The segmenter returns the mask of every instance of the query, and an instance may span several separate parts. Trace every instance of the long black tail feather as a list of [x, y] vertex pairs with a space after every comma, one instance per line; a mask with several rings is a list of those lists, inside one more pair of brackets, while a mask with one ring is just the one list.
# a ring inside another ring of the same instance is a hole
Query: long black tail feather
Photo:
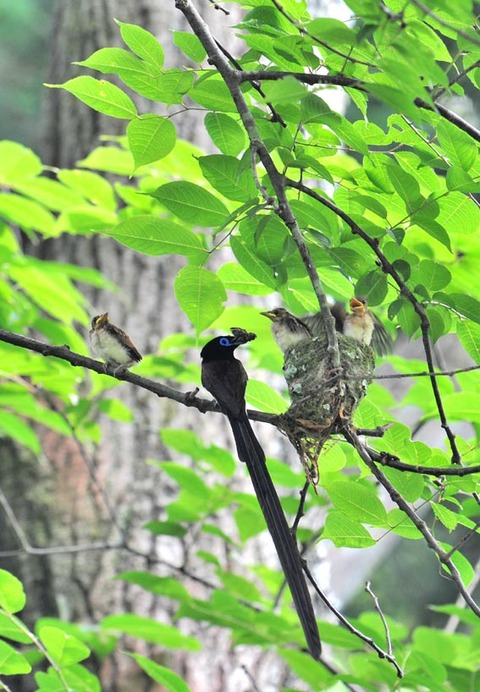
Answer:
[[309, 649], [313, 658], [319, 660], [321, 653], [321, 646], [319, 634], [311, 599], [307, 586], [298, 549], [287, 522], [277, 494], [266, 465], [264, 452], [254, 433], [246, 414], [241, 418], [229, 417], [237, 448], [238, 455], [241, 461], [245, 462], [249, 471], [256, 495], [265, 518], [268, 529], [271, 535], [302, 626]]

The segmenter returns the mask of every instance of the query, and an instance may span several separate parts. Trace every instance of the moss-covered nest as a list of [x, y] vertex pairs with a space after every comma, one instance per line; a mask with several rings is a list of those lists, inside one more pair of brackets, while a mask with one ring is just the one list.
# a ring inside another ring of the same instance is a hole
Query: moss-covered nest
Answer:
[[292, 402], [286, 413], [282, 416], [280, 426], [299, 452], [304, 463], [307, 461], [315, 465], [324, 443], [332, 435], [341, 431], [352, 416], [361, 399], [365, 396], [368, 385], [372, 380], [375, 364], [375, 357], [373, 349], [353, 338], [338, 334], [341, 367], [336, 369], [332, 367], [330, 355], [327, 350], [327, 338], [325, 334], [303, 340], [286, 350], [284, 357], [284, 373]]

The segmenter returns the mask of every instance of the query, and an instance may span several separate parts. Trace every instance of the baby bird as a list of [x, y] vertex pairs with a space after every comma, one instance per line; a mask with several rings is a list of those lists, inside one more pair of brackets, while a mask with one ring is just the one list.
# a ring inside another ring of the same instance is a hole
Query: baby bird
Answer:
[[309, 326], [304, 322], [283, 308], [277, 308], [260, 313], [273, 321], [272, 328], [272, 332], [275, 340], [280, 349], [284, 352], [291, 346], [304, 339], [311, 338], [313, 335]]
[[117, 369], [127, 369], [131, 367], [142, 360], [142, 356], [128, 335], [120, 328], [110, 323], [108, 312], [101, 315], [95, 316], [92, 320], [90, 332], [90, 341], [92, 352], [107, 364]]

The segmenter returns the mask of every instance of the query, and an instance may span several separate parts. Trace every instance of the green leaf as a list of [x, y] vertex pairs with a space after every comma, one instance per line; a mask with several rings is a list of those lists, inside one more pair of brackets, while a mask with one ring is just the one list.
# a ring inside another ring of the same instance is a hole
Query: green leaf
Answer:
[[146, 67], [144, 62], [125, 49], [115, 47], [113, 48], [102, 48], [96, 51], [85, 60], [73, 63], [80, 66], [99, 71], [105, 74], [117, 74], [128, 84], [133, 74], [138, 79], [145, 78], [146, 74], [145, 71]]
[[0, 675], [17, 675], [30, 673], [32, 667], [25, 657], [8, 644], [6, 642], [0, 641]]
[[81, 101], [93, 109], [99, 112], [112, 117], [131, 120], [137, 116], [136, 108], [132, 100], [118, 87], [104, 80], [98, 80], [89, 76], [79, 76], [68, 81], [60, 85], [45, 84], [52, 88], [62, 88], [75, 96]]
[[69, 170], [62, 169], [57, 174], [57, 178], [68, 187], [76, 191], [93, 204], [112, 210], [116, 210], [116, 203], [115, 194], [111, 184], [102, 176], [94, 172], [75, 169]]
[[120, 29], [121, 36], [125, 43], [133, 52], [147, 63], [159, 70], [163, 67], [164, 61], [164, 52], [159, 42], [150, 32], [139, 26], [115, 20]]
[[134, 420], [132, 412], [123, 402], [117, 399], [113, 399], [103, 398], [98, 405], [98, 409], [107, 415], [113, 420], [126, 423]]
[[0, 569], [0, 607], [9, 613], [13, 613], [21, 611], [25, 605], [26, 599], [22, 584], [19, 579], [6, 570]]
[[477, 364], [480, 364], [480, 325], [472, 322], [469, 320], [463, 320], [457, 324], [457, 333], [461, 343], [466, 352], [470, 355]]
[[441, 146], [449, 158], [452, 165], [459, 165], [464, 171], [469, 171], [476, 159], [477, 155], [477, 145], [471, 137], [456, 126], [444, 119], [442, 119], [438, 124], [436, 132]]
[[178, 537], [183, 537], [186, 533], [186, 529], [176, 522], [162, 521], [152, 520], [154, 521], [147, 522], [143, 527], [156, 535], [166, 535]]
[[292, 76], [288, 76], [278, 80], [270, 82], [264, 82], [262, 86], [265, 93], [265, 97], [269, 103], [276, 105], [296, 103], [308, 95], [308, 91], [304, 85]]
[[220, 447], [213, 445], [206, 446], [198, 435], [189, 430], [185, 430], [169, 428], [162, 428], [160, 433], [163, 443], [181, 454], [188, 455], [193, 459], [199, 461], [206, 461], [218, 472], [227, 477], [231, 477], [235, 471], [236, 465], [230, 453]]
[[433, 296], [433, 299], [450, 307], [456, 312], [465, 317], [477, 323], [480, 323], [480, 302], [472, 296], [461, 293], [438, 293]]
[[111, 615], [104, 618], [101, 623], [101, 628], [106, 631], [119, 632], [148, 642], [157, 644], [168, 649], [184, 649], [187, 651], [199, 651], [201, 646], [197, 639], [188, 635], [184, 635], [174, 626], [166, 625], [149, 618], [130, 613], [119, 615]]
[[405, 299], [400, 299], [394, 303], [401, 306], [396, 315], [399, 324], [403, 331], [410, 337], [415, 333], [420, 326], [420, 319], [418, 315], [415, 311], [413, 305]]
[[431, 502], [430, 505], [434, 513], [437, 518], [449, 531], [453, 531], [459, 523], [459, 516], [454, 512], [442, 504]]
[[388, 291], [388, 287], [387, 276], [379, 270], [374, 270], [362, 276], [357, 282], [355, 290], [355, 294], [366, 298], [371, 305], [380, 305], [384, 300]]
[[32, 644], [32, 636], [20, 620], [10, 613], [8, 616], [6, 612], [0, 611], [0, 637], [4, 639], [9, 639], [16, 642], [26, 644]]
[[417, 179], [405, 171], [398, 165], [391, 164], [386, 167], [387, 173], [394, 188], [399, 195], [404, 201], [407, 208], [410, 213], [415, 210], [418, 206], [419, 199], [421, 198], [419, 185]]
[[331, 540], [336, 547], [361, 548], [367, 548], [375, 545], [375, 541], [365, 527], [360, 523], [351, 519], [340, 511], [330, 510], [326, 518], [325, 525], [321, 538]]
[[233, 236], [230, 240], [230, 244], [233, 252], [236, 258], [243, 268], [260, 282], [275, 291], [277, 287], [277, 283], [272, 270], [269, 266], [258, 257], [258, 253], [247, 245], [242, 239], [237, 236]]
[[335, 508], [343, 512], [348, 518], [370, 524], [373, 526], [386, 526], [387, 514], [385, 508], [380, 500], [374, 490], [353, 481], [335, 481], [326, 487], [329, 496]]
[[250, 167], [246, 169], [242, 162], [231, 156], [219, 155], [202, 156], [199, 160], [200, 166], [203, 174], [210, 184], [222, 194], [229, 199], [237, 201], [244, 202], [257, 199], [259, 193], [252, 175]]
[[190, 688], [182, 678], [170, 669], [163, 666], [139, 654], [128, 654], [135, 659], [140, 666], [147, 674], [150, 678], [161, 685], [163, 690], [167, 692], [189, 692]]
[[167, 254], [175, 254], [195, 257], [204, 255], [202, 239], [199, 235], [171, 221], [148, 215], [139, 215], [128, 218], [112, 228], [102, 232], [114, 238], [124, 245], [144, 254], [156, 256]]
[[206, 51], [198, 37], [190, 32], [178, 31], [174, 31], [173, 36], [174, 44], [188, 56], [194, 62], [200, 63], [206, 58]]
[[255, 406], [259, 410], [274, 414], [280, 414], [285, 413], [289, 405], [288, 402], [266, 383], [253, 379], [248, 379], [246, 395], [248, 402]]
[[[451, 559], [458, 571], [464, 584], [468, 587], [472, 583], [475, 578], [475, 571], [467, 557], [457, 550], [452, 552]], [[448, 553], [452, 550], [452, 546], [445, 543], [440, 543], [441, 547]], [[449, 575], [449, 569], [444, 565], [442, 566]]]
[[184, 585], [177, 579], [170, 577], [161, 577], [147, 572], [133, 571], [124, 572], [116, 576], [116, 578], [139, 586], [145, 590], [155, 594], [165, 596], [171, 599], [182, 601], [190, 600], [190, 595]]
[[14, 224], [18, 224], [23, 229], [27, 231], [30, 230], [39, 231], [47, 235], [54, 235], [54, 218], [52, 213], [36, 202], [11, 192], [10, 194], [0, 194], [0, 217]]
[[425, 484], [423, 476], [417, 473], [411, 473], [407, 471], [401, 471], [391, 468], [384, 468], [383, 472], [388, 479], [392, 484], [401, 494], [404, 499], [408, 502], [415, 502], [421, 497]]
[[78, 664], [74, 664], [67, 667], [62, 667], [61, 676], [51, 666], [46, 673], [40, 672], [35, 673], [35, 680], [39, 686], [36, 692], [64, 692], [65, 689], [72, 690], [76, 692], [101, 692], [100, 682], [97, 677], [92, 674], [82, 666]]
[[171, 152], [175, 145], [176, 137], [176, 131], [174, 126], [170, 120], [161, 116], [149, 115], [131, 121], [127, 127], [127, 136], [129, 148], [132, 153], [135, 163], [135, 168], [154, 162], [166, 156]]
[[12, 438], [29, 449], [36, 454], [40, 453], [41, 449], [41, 445], [37, 435], [30, 425], [25, 422], [16, 415], [4, 410], [0, 410], [0, 430], [2, 434]]
[[452, 278], [450, 271], [444, 266], [438, 263], [428, 260], [422, 260], [416, 268], [415, 275], [416, 276], [418, 272], [418, 281], [429, 291], [436, 291], [440, 290], [449, 284]]
[[88, 657], [91, 654], [89, 648], [75, 637], [58, 628], [49, 626], [45, 626], [40, 628], [39, 636], [47, 651], [57, 664], [64, 666], [68, 666], [81, 661]]
[[160, 468], [169, 475], [170, 478], [174, 479], [183, 491], [187, 491], [191, 494], [200, 496], [207, 495], [209, 491], [205, 483], [195, 471], [191, 469], [169, 461], [160, 464]]
[[175, 181], [160, 186], [151, 195], [157, 199], [171, 212], [182, 220], [199, 226], [214, 227], [222, 225], [229, 216], [229, 212], [224, 203], [208, 191], [198, 185], [184, 181]]
[[223, 304], [227, 298], [226, 290], [219, 278], [212, 272], [203, 268], [194, 266], [186, 266], [179, 272], [175, 280], [174, 288], [176, 297], [182, 309], [195, 327], [198, 333], [209, 327], [213, 322], [223, 311]]
[[202, 106], [209, 110], [213, 110], [223, 112], [237, 113], [236, 107], [229, 90], [222, 78], [217, 72], [212, 70], [210, 73], [198, 80], [189, 92], [189, 97]]
[[88, 318], [82, 307], [83, 298], [71, 282], [60, 264], [56, 265], [52, 262], [48, 266], [48, 270], [40, 265], [33, 262], [23, 262], [19, 260], [18, 264], [10, 268], [10, 276], [33, 301], [46, 312], [64, 322], [71, 323], [76, 320], [83, 324], [88, 324]]
[[273, 289], [260, 282], [245, 270], [242, 265], [232, 262], [227, 262], [217, 271], [217, 275], [223, 283], [226, 290], [229, 290], [249, 295], [260, 296], [271, 294]]
[[5, 140], [0, 142], [0, 186], [10, 186], [23, 181], [30, 180], [39, 175], [42, 171], [42, 163], [38, 156], [31, 150], [16, 142]]
[[236, 156], [245, 149], [246, 143], [246, 138], [244, 130], [240, 124], [233, 118], [223, 113], [214, 112], [208, 113], [205, 117], [205, 127], [213, 142], [221, 152], [227, 155]]

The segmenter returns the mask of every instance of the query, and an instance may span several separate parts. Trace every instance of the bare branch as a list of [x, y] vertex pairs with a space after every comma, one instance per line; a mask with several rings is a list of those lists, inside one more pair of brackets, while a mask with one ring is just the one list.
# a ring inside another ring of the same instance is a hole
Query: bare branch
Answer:
[[[221, 413], [220, 409], [215, 401], [203, 399], [196, 396], [196, 392], [181, 392], [158, 382], [141, 376], [126, 370], [120, 370], [93, 359], [71, 351], [67, 345], [61, 346], [54, 346], [25, 336], [0, 329], [0, 340], [41, 354], [46, 357], [56, 357], [68, 362], [75, 367], [82, 367], [118, 380], [125, 381], [149, 391], [162, 398], [167, 398], [189, 407], [194, 407], [202, 413], [209, 412]], [[261, 412], [248, 410], [249, 417], [260, 422], [276, 425], [278, 417], [274, 415]]]
[[434, 467], [417, 465], [413, 465], [402, 462], [395, 456], [368, 448], [368, 451], [373, 461], [387, 467], [403, 471], [439, 477], [444, 476], [449, 476], [462, 477], [477, 473], [480, 473], [480, 465], [465, 467], [459, 465], [455, 465], [446, 467]]
[[388, 654], [392, 656], [392, 646], [389, 628], [384, 614], [381, 608], [378, 598], [371, 589], [371, 584], [368, 580], [365, 585], [365, 590], [371, 597], [374, 603], [375, 610], [377, 610], [385, 630], [386, 641]]
[[354, 446], [361, 458], [381, 485], [386, 489], [391, 499], [409, 518], [418, 530], [423, 536], [428, 546], [435, 554], [440, 562], [444, 567], [466, 602], [474, 613], [480, 617], [480, 608], [471, 595], [462, 580], [460, 573], [447, 552], [441, 546], [434, 537], [424, 520], [422, 520], [415, 510], [409, 505], [377, 466], [368, 449], [361, 442], [353, 430], [346, 427], [344, 430], [345, 439]]
[[304, 570], [308, 578], [316, 592], [328, 608], [345, 628], [367, 644], [378, 654], [379, 658], [386, 660], [394, 666], [397, 672], [397, 677], [403, 678], [404, 672], [393, 655], [389, 652], [384, 650], [370, 637], [366, 635], [349, 622], [342, 614], [329, 600], [321, 590], [317, 584], [311, 573], [306, 565], [304, 565]]

